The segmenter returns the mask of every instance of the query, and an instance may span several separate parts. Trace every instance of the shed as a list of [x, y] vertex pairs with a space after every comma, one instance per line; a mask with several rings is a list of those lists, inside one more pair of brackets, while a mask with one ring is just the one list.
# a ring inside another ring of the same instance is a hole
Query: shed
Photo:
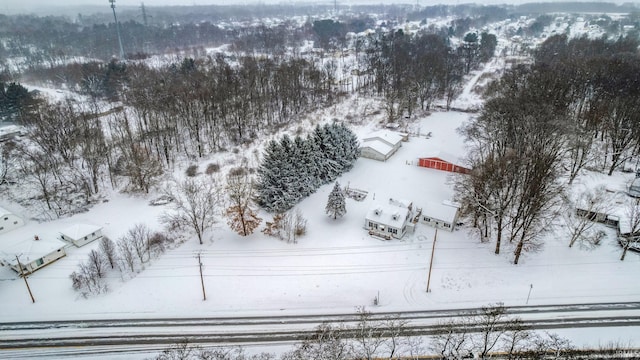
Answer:
[[24, 220], [20, 217], [14, 214], [8, 210], [4, 208], [0, 207], [0, 234], [8, 232], [24, 225]]
[[410, 211], [407, 207], [395, 205], [390, 203], [384, 205], [380, 204], [375, 206], [369, 210], [365, 218], [364, 228], [369, 231], [370, 234], [382, 237], [387, 239], [396, 238], [401, 238], [407, 233], [407, 226], [411, 215]]
[[362, 157], [369, 158], [380, 161], [385, 161], [393, 155], [401, 146], [403, 139], [402, 134], [386, 130], [382, 130], [370, 134], [362, 138], [360, 150]]
[[99, 239], [103, 237], [102, 231], [102, 227], [94, 225], [82, 224], [76, 224], [62, 231], [61, 232], [61, 239], [73, 243], [75, 246], [80, 247], [86, 244]]
[[427, 157], [419, 158], [418, 166], [425, 167], [445, 171], [465, 174], [470, 172], [470, 169], [462, 165], [463, 161], [458, 157], [454, 155], [444, 152], [439, 152]]
[[450, 231], [454, 230], [457, 222], [458, 216], [459, 205], [455, 203], [447, 201], [441, 202], [443, 203], [430, 202], [425, 205], [421, 212], [420, 219], [425, 224]]
[[59, 240], [51, 238], [42, 239], [35, 235], [33, 239], [19, 241], [8, 246], [0, 249], [0, 261], [3, 265], [7, 265], [20, 274], [20, 268], [18, 265], [18, 258], [25, 273], [31, 273], [67, 255], [65, 249], [65, 243]]

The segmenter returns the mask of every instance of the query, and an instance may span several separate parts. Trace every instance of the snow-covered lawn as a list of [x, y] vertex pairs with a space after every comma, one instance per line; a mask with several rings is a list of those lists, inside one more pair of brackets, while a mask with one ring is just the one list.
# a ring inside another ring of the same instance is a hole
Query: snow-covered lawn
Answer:
[[[426, 281], [434, 229], [419, 222], [414, 233], [399, 240], [386, 241], [370, 237], [363, 228], [365, 212], [377, 203], [385, 203], [390, 198], [411, 200], [417, 206], [428, 201], [439, 202], [453, 197], [450, 173], [415, 166], [417, 158], [438, 150], [461, 155], [465, 149], [456, 129], [470, 117], [464, 113], [442, 112], [420, 119], [420, 134], [431, 132], [431, 137], [411, 137], [387, 163], [360, 158], [353, 169], [338, 180], [342, 184], [369, 192], [362, 202], [347, 199], [347, 216], [334, 220], [325, 214], [324, 209], [332, 184], [327, 184], [297, 206], [308, 220], [308, 233], [295, 244], [288, 244], [257, 232], [245, 238], [230, 232], [223, 219], [201, 247], [194, 238], [155, 260], [133, 278], [124, 282], [117, 277], [110, 280], [110, 292], [85, 300], [72, 290], [68, 276], [97, 244], [67, 249], [68, 256], [31, 275], [29, 281], [37, 302], [32, 305], [23, 282], [8, 268], [0, 268], [0, 322], [54, 319], [249, 315], [262, 314], [352, 312], [356, 306], [365, 305], [374, 311], [467, 307], [502, 302], [508, 305], [524, 305], [532, 285], [530, 304], [631, 301], [640, 299], [640, 288], [637, 284], [640, 256], [632, 252], [623, 263], [619, 261], [620, 249], [611, 230], [602, 245], [595, 250], [569, 249], [567, 239], [559, 232], [547, 236], [542, 251], [524, 255], [520, 265], [511, 265], [512, 251], [507, 243], [501, 255], [493, 255], [493, 243], [481, 243], [473, 229], [463, 227], [453, 232], [438, 231], [430, 294], [426, 292]], [[58, 231], [76, 222], [103, 226], [106, 235], [115, 240], [134, 224], [142, 222], [159, 229], [158, 216], [163, 210], [163, 206], [148, 206], [148, 199], [113, 194], [107, 203], [99, 204], [86, 213], [43, 224], [29, 223], [24, 227], [1, 236], [0, 241], [8, 237], [55, 236]], [[196, 253], [202, 255], [207, 301], [202, 300]], [[623, 343], [640, 337], [640, 329], [631, 326], [622, 336]], [[602, 181], [625, 184], [632, 175], [618, 174]], [[380, 306], [372, 305], [379, 291]], [[270, 215], [262, 213], [264, 220], [270, 220]]]

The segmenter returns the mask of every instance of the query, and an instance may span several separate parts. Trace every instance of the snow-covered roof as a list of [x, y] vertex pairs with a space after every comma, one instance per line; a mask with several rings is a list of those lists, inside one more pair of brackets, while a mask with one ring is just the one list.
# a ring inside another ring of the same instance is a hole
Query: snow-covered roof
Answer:
[[375, 151], [386, 156], [392, 153], [394, 149], [393, 147], [382, 141], [378, 140], [369, 140], [371, 141], [367, 141], [362, 144], [361, 149], [366, 148], [370, 148]]
[[4, 248], [0, 249], [0, 258], [5, 264], [17, 265], [16, 254], [19, 258], [21, 263], [26, 264], [30, 263], [51, 253], [65, 247], [65, 243], [59, 240], [51, 238], [39, 238], [39, 240], [31, 239], [20, 241], [12, 244]]
[[0, 207], [0, 216], [4, 215], [13, 214], [12, 212], [2, 207]]
[[439, 151], [432, 153], [425, 156], [422, 158], [438, 158], [445, 161], [455, 165], [464, 166], [464, 160], [462, 157], [443, 151]]
[[369, 134], [363, 137], [362, 141], [366, 143], [367, 142], [378, 140], [386, 143], [392, 146], [396, 146], [402, 142], [403, 138], [402, 134], [396, 132], [385, 130], [381, 130]]
[[450, 205], [452, 203], [443, 203], [429, 202], [424, 205], [421, 215], [444, 221], [450, 223], [454, 223], [455, 219], [458, 209], [458, 207]]
[[406, 208], [390, 204], [382, 205], [381, 204], [375, 206], [369, 210], [366, 216], [366, 220], [372, 220], [378, 223], [397, 228], [401, 229], [404, 225], [409, 212], [410, 211]]
[[72, 226], [61, 231], [61, 234], [67, 237], [75, 240], [80, 239], [102, 229], [102, 227], [94, 225], [84, 224], [76, 224]]
[[17, 125], [9, 125], [1, 127], [0, 128], [0, 137], [9, 136], [22, 133], [24, 131], [23, 128]]
[[389, 200], [390, 204], [403, 207], [408, 208], [411, 206], [412, 206], [412, 201], [405, 199], [390, 198]]

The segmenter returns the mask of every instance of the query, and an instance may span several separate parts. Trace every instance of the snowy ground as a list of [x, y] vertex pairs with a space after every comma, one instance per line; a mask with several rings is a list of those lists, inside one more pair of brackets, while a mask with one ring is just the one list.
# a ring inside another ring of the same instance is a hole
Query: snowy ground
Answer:
[[[0, 322], [58, 319], [265, 315], [273, 314], [353, 312], [356, 306], [366, 305], [372, 311], [463, 308], [501, 302], [507, 305], [524, 305], [531, 289], [530, 305], [544, 304], [636, 301], [640, 299], [637, 275], [640, 268], [640, 254], [630, 253], [624, 262], [619, 261], [621, 250], [610, 228], [601, 246], [591, 251], [568, 247], [568, 239], [560, 226], [545, 237], [544, 247], [538, 252], [524, 254], [518, 266], [511, 264], [513, 249], [506, 243], [500, 255], [493, 255], [494, 244], [480, 242], [474, 230], [465, 226], [453, 232], [438, 231], [430, 294], [426, 292], [426, 281], [434, 229], [422, 224], [402, 240], [385, 241], [370, 237], [363, 228], [365, 214], [375, 203], [384, 203], [390, 198], [408, 199], [418, 206], [426, 202], [440, 202], [454, 197], [449, 173], [415, 166], [418, 158], [440, 150], [457, 155], [464, 154], [465, 148], [457, 129], [474, 115], [460, 112], [437, 112], [419, 119], [411, 127], [416, 132], [387, 163], [360, 158], [352, 170], [338, 179], [341, 184], [367, 191], [369, 195], [361, 202], [347, 199], [347, 216], [336, 221], [325, 215], [324, 209], [332, 184], [326, 185], [297, 206], [308, 220], [308, 233], [295, 244], [288, 244], [258, 232], [246, 238], [230, 232], [223, 219], [206, 237], [204, 246], [192, 239], [149, 264], [132, 279], [124, 281], [114, 273], [108, 294], [85, 299], [72, 290], [69, 275], [97, 244], [67, 249], [68, 256], [31, 275], [29, 279], [37, 303], [32, 304], [22, 280], [10, 269], [0, 267]], [[88, 212], [73, 217], [40, 224], [31, 221], [24, 227], [0, 236], [0, 240], [51, 236], [74, 223], [85, 223], [104, 226], [104, 233], [115, 240], [136, 223], [144, 223], [153, 228], [160, 228], [158, 217], [164, 208], [148, 206], [148, 198], [111, 193], [108, 202], [97, 205]], [[613, 341], [640, 347], [640, 327], [626, 327], [604, 331], [564, 330], [560, 332], [579, 346], [596, 346]], [[634, 175], [618, 173], [611, 177], [589, 173], [577, 180], [578, 185], [606, 183], [608, 187], [624, 188]], [[470, 82], [454, 105], [458, 108], [479, 107], [480, 103], [473, 91], [473, 84], [482, 77], [482, 71], [469, 75]], [[197, 253], [202, 255], [207, 301], [202, 301]], [[359, 112], [346, 107], [333, 108], [331, 118]], [[376, 126], [372, 121], [354, 129], [361, 136]], [[494, 71], [503, 67], [497, 60], [484, 71]], [[373, 298], [379, 294], [380, 306], [372, 306]], [[244, 155], [250, 159], [254, 156], [249, 148]], [[268, 221], [271, 215], [263, 213], [262, 217]], [[0, 202], [11, 210], [11, 204]]]
[[[471, 229], [464, 227], [451, 233], [439, 231], [430, 293], [426, 293], [426, 278], [434, 229], [422, 224], [402, 240], [385, 241], [370, 237], [363, 228], [365, 212], [375, 204], [393, 197], [412, 200], [416, 204], [449, 199], [453, 196], [449, 173], [414, 166], [417, 157], [439, 149], [458, 154], [465, 150], [456, 129], [470, 117], [466, 113], [442, 112], [420, 119], [420, 133], [432, 133], [431, 138], [413, 137], [387, 162], [359, 158], [354, 169], [340, 178], [341, 184], [368, 191], [369, 195], [362, 203], [348, 199], [346, 216], [335, 221], [324, 214], [324, 206], [332, 185], [324, 186], [297, 206], [308, 220], [308, 234], [296, 244], [287, 244], [259, 233], [243, 238], [229, 231], [223, 221], [210, 233], [202, 246], [194, 239], [162, 256], [130, 280], [112, 279], [110, 293], [87, 299], [81, 298], [72, 290], [69, 275], [95, 243], [79, 249], [69, 248], [67, 257], [33, 274], [29, 279], [37, 303], [31, 304], [23, 282], [8, 268], [0, 268], [0, 301], [3, 305], [0, 322], [57, 319], [241, 315], [297, 313], [352, 312], [356, 306], [365, 305], [380, 311], [466, 307], [502, 302], [508, 305], [524, 305], [531, 284], [533, 288], [529, 304], [548, 304], [639, 300], [640, 292], [636, 282], [640, 256], [634, 252], [623, 262], [619, 262], [620, 250], [611, 232], [599, 249], [588, 251], [567, 247], [567, 239], [559, 235], [549, 235], [540, 253], [526, 254], [518, 267], [511, 264], [512, 251], [507, 244], [499, 257], [492, 253], [493, 244], [481, 243]], [[109, 202], [98, 205], [89, 212], [69, 218], [42, 224], [33, 223], [3, 236], [54, 236], [57, 230], [77, 222], [104, 225], [106, 235], [116, 239], [135, 223], [143, 222], [158, 228], [157, 218], [163, 207], [150, 207], [145, 199], [114, 194]], [[640, 338], [640, 328], [629, 328], [611, 338], [602, 334], [597, 338], [603, 342], [619, 339], [625, 343]], [[196, 255], [202, 253], [208, 300], [202, 300]], [[618, 174], [607, 181], [625, 183], [630, 175]], [[372, 307], [372, 300], [380, 292], [380, 306]]]

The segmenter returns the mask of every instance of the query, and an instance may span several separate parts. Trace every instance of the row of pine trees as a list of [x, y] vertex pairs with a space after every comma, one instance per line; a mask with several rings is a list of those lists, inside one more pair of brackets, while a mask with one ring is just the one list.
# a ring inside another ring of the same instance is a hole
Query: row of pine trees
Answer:
[[305, 197], [309, 195], [322, 185], [332, 182], [341, 174], [351, 169], [359, 155], [359, 143], [355, 134], [343, 124], [334, 123], [321, 126], [317, 125], [312, 133], [305, 138], [297, 136], [292, 140], [288, 135], [284, 135], [279, 141], [273, 140], [268, 143], [265, 149], [263, 159], [258, 170], [257, 193], [258, 203], [266, 210], [277, 213], [287, 211]]

